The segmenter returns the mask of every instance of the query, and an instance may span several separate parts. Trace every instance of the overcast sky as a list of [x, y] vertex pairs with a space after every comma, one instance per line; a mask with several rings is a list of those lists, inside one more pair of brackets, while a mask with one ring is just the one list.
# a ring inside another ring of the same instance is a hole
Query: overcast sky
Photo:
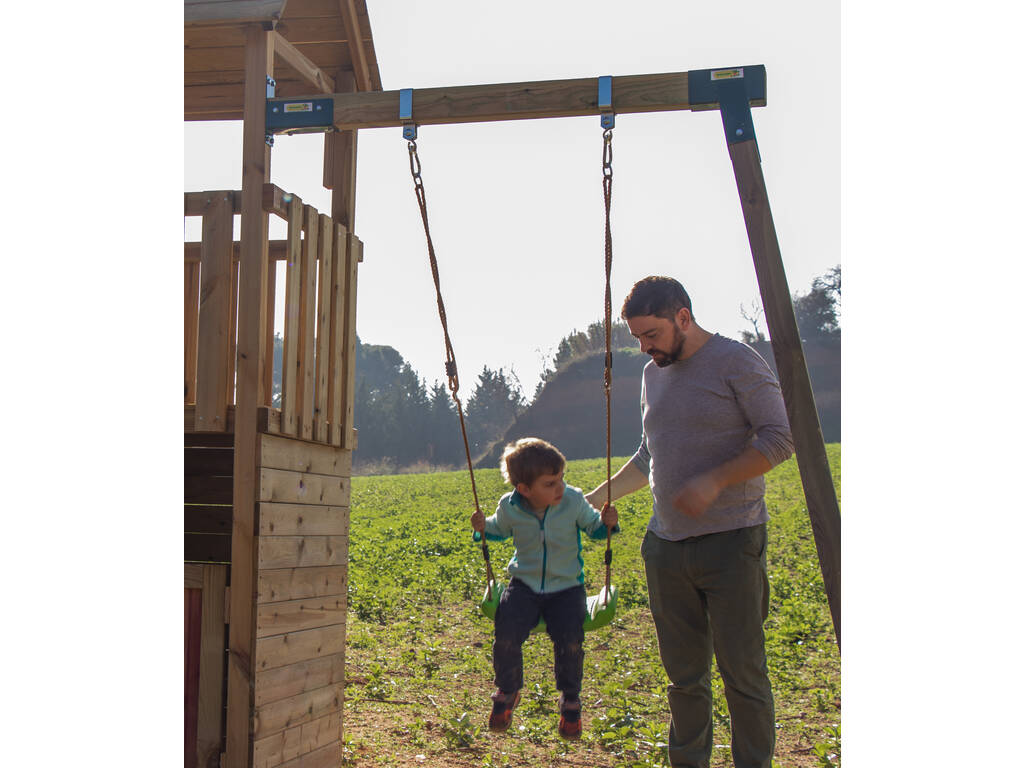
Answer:
[[[839, 5], [812, 0], [775, 4], [756, 2], [698, 4], [643, 0], [624, 6], [621, 2], [403, 3], [368, 1], [371, 24], [384, 90], [666, 72], [760, 64], [767, 66], [768, 107], [753, 110], [763, 167], [791, 291], [808, 291], [813, 278], [839, 263]], [[604, 316], [604, 225], [601, 181], [602, 133], [597, 117], [421, 127], [418, 146], [449, 326], [464, 388], [471, 388], [484, 365], [516, 372], [528, 397], [562, 337]], [[692, 296], [696, 318], [705, 328], [735, 337], [748, 325], [739, 312], [759, 295], [719, 113], [678, 112], [618, 116], [614, 136], [612, 312], [615, 316], [630, 285], [650, 273], [679, 278]], [[444, 348], [423, 232], [412, 188], [406, 144], [399, 128], [360, 131], [355, 231], [365, 244], [365, 261], [360, 267], [357, 330], [363, 342], [395, 346], [427, 383], [444, 379]], [[240, 123], [186, 124], [185, 190], [240, 187]], [[272, 157], [272, 181], [328, 213], [330, 193], [322, 188], [322, 136], [277, 137]], [[198, 221], [192, 221], [186, 237], [199, 239]], [[283, 327], [282, 301], [278, 301], [277, 328]], [[284, 237], [283, 222], [275, 221], [276, 236]]]

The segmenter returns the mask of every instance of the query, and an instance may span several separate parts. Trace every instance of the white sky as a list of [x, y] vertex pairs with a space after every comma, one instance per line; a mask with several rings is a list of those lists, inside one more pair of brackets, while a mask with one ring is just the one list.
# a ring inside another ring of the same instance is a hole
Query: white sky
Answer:
[[[759, 64], [767, 68], [768, 106], [753, 111], [763, 167], [791, 291], [807, 291], [813, 278], [839, 262], [839, 6], [812, 0], [784, 4], [632, 2], [626, 15], [622, 2], [404, 3], [369, 0], [370, 19], [385, 90], [662, 72]], [[561, 337], [603, 317], [604, 283], [603, 199], [601, 186], [602, 132], [597, 117], [421, 127], [418, 144], [445, 304], [463, 385], [470, 390], [483, 366], [514, 368], [528, 398]], [[681, 280], [692, 296], [699, 323], [731, 337], [748, 326], [739, 311], [759, 294], [719, 112], [618, 115], [614, 135], [612, 300], [614, 316], [631, 284], [647, 274], [669, 274]], [[428, 382], [443, 380], [444, 349], [425, 244], [400, 127], [359, 132], [356, 232], [365, 244], [365, 262], [360, 266], [357, 330], [363, 342], [393, 345]], [[185, 190], [240, 188], [240, 123], [186, 124]], [[328, 213], [330, 193], [322, 187], [322, 135], [277, 137], [272, 158], [272, 181]], [[192, 220], [186, 237], [199, 239], [198, 220]], [[279, 300], [277, 326], [283, 327], [283, 300]], [[273, 217], [277, 235], [284, 237], [284, 224]]]

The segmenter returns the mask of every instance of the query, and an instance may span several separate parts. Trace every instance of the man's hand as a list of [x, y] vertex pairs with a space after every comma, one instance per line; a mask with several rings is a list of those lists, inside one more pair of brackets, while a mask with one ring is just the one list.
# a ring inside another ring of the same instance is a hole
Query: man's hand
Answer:
[[482, 534], [485, 530], [485, 517], [480, 510], [475, 510], [471, 516], [471, 524], [474, 530]]
[[618, 515], [617, 510], [614, 505], [610, 505], [606, 504], [602, 510], [601, 515], [601, 519], [607, 530], [610, 531], [618, 524]]
[[688, 516], [695, 518], [701, 516], [720, 494], [722, 488], [712, 472], [706, 472], [689, 479], [673, 499], [673, 504], [679, 511]]

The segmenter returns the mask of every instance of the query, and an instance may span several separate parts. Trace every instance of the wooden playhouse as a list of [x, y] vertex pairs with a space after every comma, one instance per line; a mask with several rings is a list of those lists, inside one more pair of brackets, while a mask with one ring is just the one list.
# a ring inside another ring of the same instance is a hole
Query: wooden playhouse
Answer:
[[[320, 768], [340, 764], [346, 608], [348, 511], [351, 471], [356, 279], [363, 246], [354, 233], [356, 131], [335, 131], [325, 137], [324, 186], [332, 190], [331, 211], [317, 211], [297, 195], [270, 184], [271, 143], [264, 124], [268, 95], [381, 90], [365, 0], [184, 0], [184, 120], [243, 120], [241, 188], [184, 193], [185, 217], [202, 217], [201, 242], [184, 243], [184, 361], [185, 766]], [[286, 280], [280, 401], [273, 400], [275, 294], [280, 279]], [[287, 221], [287, 238], [268, 240], [269, 216]], [[233, 238], [234, 217], [240, 216], [240, 240]]]

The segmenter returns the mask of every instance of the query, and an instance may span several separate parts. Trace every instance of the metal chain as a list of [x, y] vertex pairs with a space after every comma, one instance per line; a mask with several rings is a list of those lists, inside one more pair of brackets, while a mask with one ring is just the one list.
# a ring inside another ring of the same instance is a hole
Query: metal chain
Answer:
[[[606, 404], [606, 473], [607, 505], [611, 503], [611, 387], [612, 376], [611, 331], [611, 292], [610, 281], [612, 261], [612, 242], [610, 222], [612, 183], [612, 131], [609, 127], [603, 134], [603, 177], [602, 181], [605, 206], [605, 332], [606, 350], [604, 384]], [[612, 560], [611, 541], [612, 534], [610, 528], [607, 532], [605, 559], [605, 573], [606, 577], [604, 599], [606, 606], [611, 582], [611, 564]]]
[[[414, 189], [420, 211], [427, 243], [430, 265], [436, 292], [439, 315], [443, 331], [446, 351], [446, 360], [445, 364], [448, 386], [458, 414], [470, 477], [475, 509], [479, 513], [480, 508], [462, 404], [458, 395], [459, 381], [455, 356], [447, 325], [447, 317], [441, 292], [438, 267], [429, 227], [425, 190], [423, 184], [416, 142], [408, 141], [408, 149], [410, 157], [410, 169], [414, 184]], [[485, 562], [487, 581], [486, 599], [491, 599], [491, 587], [494, 577], [489, 555], [485, 534], [482, 539], [482, 552]]]

